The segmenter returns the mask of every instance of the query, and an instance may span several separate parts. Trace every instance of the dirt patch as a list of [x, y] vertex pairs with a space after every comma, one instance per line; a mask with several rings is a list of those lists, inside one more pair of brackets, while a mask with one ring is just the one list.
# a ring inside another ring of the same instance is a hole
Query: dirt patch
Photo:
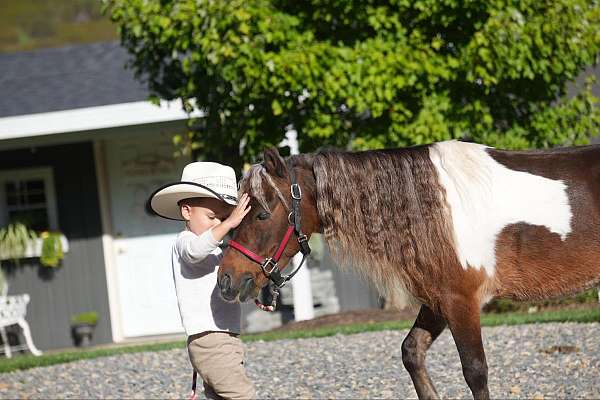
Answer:
[[576, 353], [580, 351], [579, 347], [568, 345], [556, 345], [548, 348], [539, 350], [541, 352], [549, 354], [558, 353]]
[[322, 316], [311, 320], [288, 323], [280, 327], [273, 329], [273, 331], [287, 331], [309, 329], [363, 323], [373, 323], [389, 321], [412, 320], [416, 319], [416, 312], [407, 310], [394, 310], [372, 309], [367, 309], [363, 310], [357, 310], [344, 312]]

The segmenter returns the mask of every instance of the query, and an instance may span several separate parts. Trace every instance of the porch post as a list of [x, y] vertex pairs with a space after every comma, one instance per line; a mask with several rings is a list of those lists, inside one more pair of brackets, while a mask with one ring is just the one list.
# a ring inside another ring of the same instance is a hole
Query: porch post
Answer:
[[93, 145], [96, 172], [102, 229], [102, 243], [107, 285], [109, 307], [112, 336], [113, 342], [121, 342], [124, 338], [122, 332], [120, 308], [118, 302], [117, 281], [115, 268], [116, 264], [112, 235], [113, 230], [111, 213], [106, 161], [103, 142], [95, 139]]

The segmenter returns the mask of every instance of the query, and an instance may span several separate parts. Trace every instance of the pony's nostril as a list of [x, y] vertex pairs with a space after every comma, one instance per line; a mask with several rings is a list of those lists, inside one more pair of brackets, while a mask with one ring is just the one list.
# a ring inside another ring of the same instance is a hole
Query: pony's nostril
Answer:
[[251, 275], [247, 275], [249, 276], [244, 277], [241, 283], [240, 292], [240, 301], [242, 302], [246, 300], [250, 294], [254, 286], [254, 281]]
[[231, 285], [231, 278], [229, 274], [225, 273], [221, 278], [218, 282], [219, 288], [222, 290], [229, 290]]
[[244, 278], [242, 285], [245, 286], [250, 284], [253, 283], [253, 279], [252, 276], [248, 276]]

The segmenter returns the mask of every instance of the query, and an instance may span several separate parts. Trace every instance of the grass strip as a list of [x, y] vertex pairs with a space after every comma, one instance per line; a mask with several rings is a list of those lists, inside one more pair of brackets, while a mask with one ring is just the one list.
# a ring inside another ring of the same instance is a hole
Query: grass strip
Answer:
[[16, 356], [10, 359], [5, 358], [0, 360], [0, 373], [33, 368], [47, 366], [75, 361], [129, 353], [146, 352], [151, 352], [174, 349], [175, 348], [185, 348], [185, 341], [170, 342], [138, 345], [129, 345], [121, 347], [115, 347], [87, 350], [74, 350], [57, 353], [48, 353], [37, 357], [30, 354]]
[[[60, 353], [45, 354], [39, 357], [29, 355], [17, 356], [11, 359], [0, 359], [0, 373], [45, 366], [85, 359], [89, 359], [128, 353], [151, 352], [181, 348], [185, 348], [185, 341], [176, 341], [163, 343], [140, 345], [133, 345], [90, 350], [77, 350]], [[339, 334], [343, 335], [386, 330], [399, 330], [411, 328], [413, 321], [391, 321], [372, 323], [362, 323], [319, 328], [310, 330], [276, 331], [262, 333], [243, 335], [242, 339], [246, 342], [325, 337]], [[523, 313], [484, 314], [481, 319], [482, 326], [516, 325], [539, 323], [560, 322], [577, 322], [581, 323], [600, 322], [600, 307], [596, 308], [574, 309], [541, 312], [529, 314]]]

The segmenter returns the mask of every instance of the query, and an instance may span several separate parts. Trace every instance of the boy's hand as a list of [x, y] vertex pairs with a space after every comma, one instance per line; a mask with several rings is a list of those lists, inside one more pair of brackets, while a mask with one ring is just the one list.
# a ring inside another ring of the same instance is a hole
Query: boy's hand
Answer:
[[247, 215], [251, 208], [249, 205], [250, 198], [247, 193], [243, 193], [237, 205], [226, 220], [222, 222], [230, 229], [235, 229], [241, 222], [246, 215]]
[[216, 241], [221, 241], [227, 234], [230, 230], [236, 228], [247, 214], [251, 208], [248, 204], [250, 199], [248, 195], [245, 192], [241, 197], [236, 207], [227, 218], [217, 225], [212, 228], [212, 235]]

